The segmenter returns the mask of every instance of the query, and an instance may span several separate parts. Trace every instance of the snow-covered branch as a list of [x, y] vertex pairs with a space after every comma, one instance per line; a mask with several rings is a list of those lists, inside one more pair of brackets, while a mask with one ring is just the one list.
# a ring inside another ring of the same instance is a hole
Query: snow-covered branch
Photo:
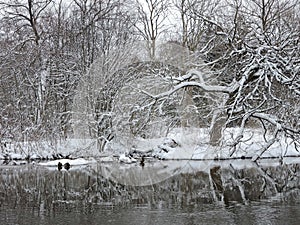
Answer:
[[141, 90], [141, 92], [155, 99], [160, 99], [169, 96], [182, 89], [188, 87], [194, 87], [199, 88], [202, 90], [206, 92], [217, 93], [224, 93], [229, 94], [234, 92], [240, 86], [240, 82], [235, 82], [229, 86], [216, 85], [212, 85], [206, 84], [206, 83], [203, 78], [203, 73], [202, 75], [200, 71], [197, 71], [193, 70], [181, 77], [177, 78], [172, 78], [177, 84], [171, 89], [165, 92], [155, 95], [143, 90]]

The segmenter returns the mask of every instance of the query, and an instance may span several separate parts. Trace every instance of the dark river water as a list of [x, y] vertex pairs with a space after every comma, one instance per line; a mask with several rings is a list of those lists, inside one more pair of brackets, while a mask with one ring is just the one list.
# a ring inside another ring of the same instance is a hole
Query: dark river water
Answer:
[[58, 225], [75, 224], [137, 224], [160, 224], [164, 225], [185, 224], [299, 224], [300, 218], [300, 159], [290, 159], [283, 162], [272, 160], [265, 160], [255, 163], [246, 160], [224, 161], [168, 161], [146, 162], [144, 168], [137, 164], [125, 165], [114, 163], [95, 163], [83, 166], [71, 166], [70, 170], [59, 170], [55, 167], [48, 167], [31, 164], [19, 166], [0, 165], [0, 224], [54, 224]]

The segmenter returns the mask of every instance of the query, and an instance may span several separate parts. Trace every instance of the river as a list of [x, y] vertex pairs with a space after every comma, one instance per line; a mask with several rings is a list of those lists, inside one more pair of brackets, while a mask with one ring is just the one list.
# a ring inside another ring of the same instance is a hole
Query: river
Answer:
[[88, 165], [72, 167], [68, 170], [59, 170], [55, 167], [47, 167], [32, 163], [19, 166], [0, 165], [0, 224], [54, 224], [58, 225], [75, 224], [137, 224], [160, 224], [164, 225], [175, 224], [299, 224], [300, 218], [300, 159], [290, 159], [284, 162], [277, 160], [261, 160], [257, 164], [247, 160], [205, 161], [147, 161], [143, 167], [138, 164], [127, 165], [116, 163], [95, 163]]

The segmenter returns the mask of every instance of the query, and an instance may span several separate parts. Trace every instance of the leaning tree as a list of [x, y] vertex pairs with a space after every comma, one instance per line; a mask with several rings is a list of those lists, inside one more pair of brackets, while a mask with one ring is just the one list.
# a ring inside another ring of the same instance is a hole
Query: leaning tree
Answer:
[[191, 70], [181, 77], [169, 77], [175, 82], [175, 86], [168, 91], [157, 94], [146, 93], [153, 99], [162, 99], [184, 88], [192, 87], [201, 90], [205, 93], [218, 94], [220, 98], [219, 105], [214, 111], [210, 133], [210, 144], [216, 146], [223, 143], [223, 132], [226, 127], [233, 126], [240, 127], [239, 131], [228, 145], [232, 148], [232, 156], [238, 144], [244, 141], [245, 127], [254, 120], [258, 121], [263, 129], [263, 137], [265, 141], [258, 154], [254, 156], [253, 160], [257, 159], [279, 139], [280, 135], [284, 135], [295, 148], [299, 149], [300, 125], [298, 120], [299, 114], [299, 96], [300, 92], [299, 73], [299, 21], [299, 13], [297, 9], [297, 1], [282, 2], [275, 0], [257, 0], [245, 2], [232, 0], [230, 5], [221, 5], [221, 9], [226, 8], [230, 12], [225, 15], [221, 14], [209, 15], [201, 11], [195, 11], [193, 16], [210, 25], [209, 33], [203, 34], [202, 40], [208, 40], [204, 47], [198, 49], [205, 53], [207, 65], [211, 66], [216, 78], [214, 82], [208, 82], [203, 72], [198, 70]]

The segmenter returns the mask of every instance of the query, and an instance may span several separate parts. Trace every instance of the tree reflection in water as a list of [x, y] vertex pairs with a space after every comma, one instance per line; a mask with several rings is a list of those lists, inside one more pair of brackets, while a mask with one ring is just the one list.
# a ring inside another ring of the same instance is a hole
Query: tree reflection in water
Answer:
[[147, 208], [149, 213], [153, 210], [177, 210], [181, 213], [195, 210], [199, 213], [202, 208], [219, 207], [227, 208], [232, 213], [240, 206], [249, 204], [253, 205], [258, 201], [266, 201], [270, 203], [277, 202], [292, 204], [299, 204], [300, 174], [300, 164], [296, 162], [288, 164], [272, 160], [261, 161], [257, 164], [244, 160], [218, 162], [214, 161], [163, 161], [148, 163], [143, 167], [139, 165], [103, 164], [99, 163], [81, 167], [71, 167], [69, 171], [55, 168], [47, 168], [35, 165], [30, 165], [15, 167], [2, 166], [0, 180], [0, 195], [1, 209], [29, 208], [40, 218], [56, 215], [62, 208], [64, 212], [90, 212], [100, 207], [110, 210], [115, 210], [119, 207], [124, 208], [128, 207]]

